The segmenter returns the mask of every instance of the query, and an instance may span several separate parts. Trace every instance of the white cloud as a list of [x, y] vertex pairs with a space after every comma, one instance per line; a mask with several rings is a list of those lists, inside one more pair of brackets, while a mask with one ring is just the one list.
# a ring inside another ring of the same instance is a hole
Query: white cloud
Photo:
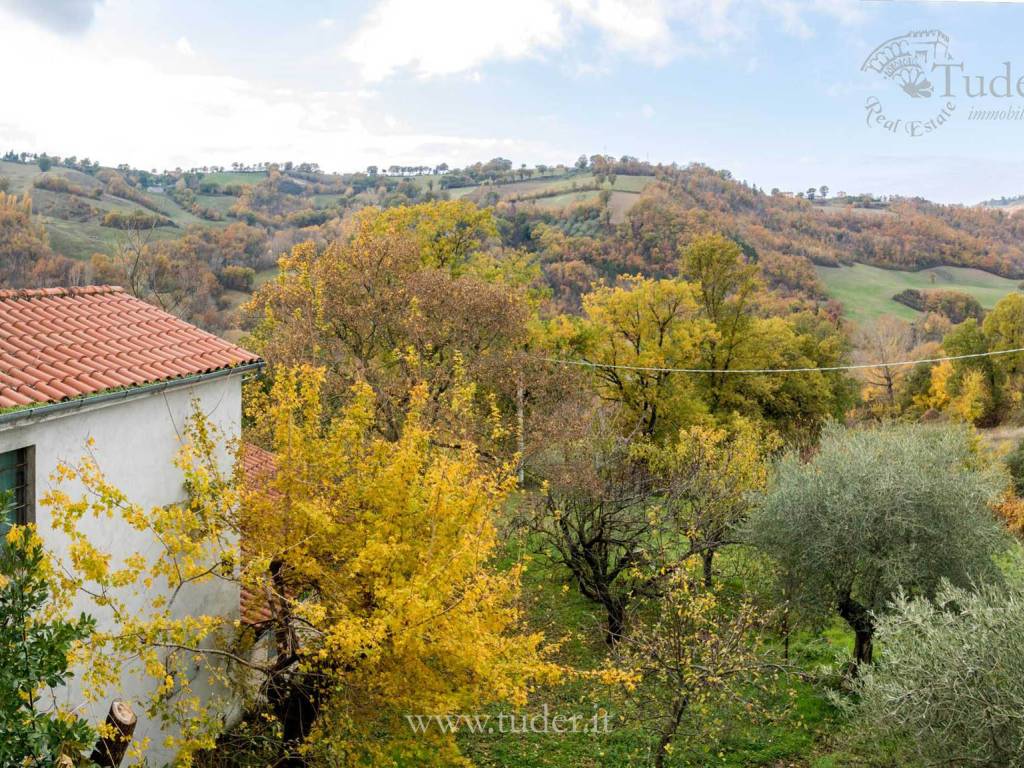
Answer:
[[669, 22], [670, 15], [665, 5], [657, 0], [638, 0], [632, 3], [625, 0], [566, 0], [566, 5], [574, 19], [580, 23], [592, 26], [602, 33], [606, 43], [616, 50], [645, 54], [653, 58], [660, 59], [668, 57], [671, 53], [672, 37]]
[[[864, 21], [867, 15], [866, 4], [859, 2], [849, 2], [849, 0], [814, 0], [813, 5], [814, 9], [827, 14], [837, 19], [842, 23], [847, 25], [858, 24]], [[1024, 0], [1012, 0], [1023, 2]]]
[[335, 18], [325, 18], [318, 19], [317, 27], [324, 30], [334, 29], [336, 22]]
[[[580, 44], [593, 59], [593, 47], [580, 42], [586, 32], [600, 36], [600, 50], [623, 54], [658, 65], [681, 55], [725, 49], [750, 37], [758, 19], [766, 15], [778, 21], [789, 34], [804, 38], [814, 33], [807, 16], [813, 13], [829, 15], [844, 23], [857, 23], [864, 14], [845, 0], [521, 0], [511, 3], [487, 3], [471, 0], [380, 0], [342, 47], [343, 55], [357, 65], [366, 81], [379, 81], [405, 71], [421, 78], [450, 75], [478, 68], [487, 62], [545, 58]], [[604, 71], [604, 65], [578, 60], [572, 68], [579, 73]]]
[[177, 41], [175, 45], [176, 50], [182, 55], [190, 57], [194, 57], [196, 53], [188, 39], [182, 35]]
[[655, 114], [655, 109], [649, 104], [644, 104], [641, 109], [641, 114], [645, 119], [649, 119], [653, 118]]
[[784, 27], [789, 34], [802, 39], [810, 38], [813, 34], [813, 30], [804, 18], [801, 5], [793, 0], [777, 0], [768, 7], [782, 20]]
[[[319, 91], [272, 87], [256, 81], [217, 73], [199, 59], [179, 56], [181, 44], [168, 48], [150, 47], [144, 55], [126, 55], [92, 38], [62, 38], [0, 9], [0, 50], [13, 61], [34, 61], [32, 78], [12, 78], [5, 85], [5, 109], [0, 116], [0, 148], [87, 156], [109, 165], [124, 162], [140, 167], [166, 168], [272, 160], [314, 160], [330, 170], [350, 170], [381, 162], [415, 164], [447, 162], [457, 166], [495, 155], [535, 158], [547, 162], [569, 155], [565, 148], [495, 136], [484, 138], [423, 132], [392, 118], [386, 121], [374, 90]], [[69, 132], [69, 116], [100, 115], [104, 119], [74, 120], [74, 130]], [[97, 83], [118, 83], [116, 88], [97, 87]], [[123, 108], [128, 97], [133, 108]]]
[[487, 60], [513, 60], [535, 57], [564, 43], [562, 14], [557, 0], [519, 0], [513, 3], [486, 3], [475, 0], [436, 0], [430, 3], [419, 0], [383, 0], [368, 16], [354, 36], [344, 47], [344, 54], [358, 65], [364, 77], [371, 81], [383, 80], [400, 70], [409, 70], [419, 76], [449, 75], [473, 69]]

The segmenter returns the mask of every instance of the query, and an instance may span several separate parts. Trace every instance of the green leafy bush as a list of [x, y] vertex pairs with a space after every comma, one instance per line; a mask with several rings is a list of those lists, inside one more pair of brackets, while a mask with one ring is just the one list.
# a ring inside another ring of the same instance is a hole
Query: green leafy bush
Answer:
[[1011, 476], [1015, 490], [1018, 495], [1024, 494], [1024, 440], [1022, 440], [1004, 459]]
[[48, 615], [49, 589], [46, 577], [45, 555], [41, 543], [31, 527], [17, 526], [11, 529], [0, 548], [0, 766], [41, 767], [54, 766], [61, 755], [78, 756], [93, 743], [95, 736], [86, 721], [70, 712], [54, 712], [51, 702], [41, 696], [43, 690], [63, 685], [71, 676], [68, 666], [68, 655], [74, 643], [88, 638], [94, 630], [95, 620], [83, 614], [72, 623]]

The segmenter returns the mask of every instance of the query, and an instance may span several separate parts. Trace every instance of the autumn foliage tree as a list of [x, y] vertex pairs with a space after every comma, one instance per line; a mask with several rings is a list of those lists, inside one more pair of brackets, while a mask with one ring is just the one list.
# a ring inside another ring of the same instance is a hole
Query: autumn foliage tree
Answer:
[[778, 438], [755, 427], [749, 420], [737, 416], [728, 429], [699, 426], [681, 430], [675, 440], [662, 447], [644, 445], [633, 453], [643, 457], [663, 488], [661, 501], [665, 503], [679, 533], [685, 534], [688, 541], [686, 556], [697, 556], [701, 559], [704, 587], [712, 588], [714, 556], [721, 550], [740, 541], [740, 529], [756, 500], [756, 494], [765, 488], [769, 474], [768, 458], [779, 445]]
[[[320, 248], [312, 243], [299, 244], [281, 262], [281, 276], [258, 292], [251, 307], [256, 322], [251, 341], [269, 362], [271, 376], [278, 367], [304, 363], [323, 367], [327, 373], [324, 389], [332, 408], [347, 401], [354, 381], [365, 380], [377, 397], [379, 429], [392, 439], [398, 436], [414, 383], [423, 382], [429, 393], [421, 415], [433, 424], [451, 423], [451, 415], [442, 405], [462, 375], [477, 384], [478, 413], [489, 414], [512, 378], [509, 356], [525, 343], [528, 307], [523, 290], [491, 275], [491, 261], [480, 257], [476, 250], [493, 227], [490, 215], [470, 205], [448, 206], [437, 203], [389, 210], [366, 209], [354, 217], [345, 236]], [[476, 433], [478, 440], [488, 439], [484, 430]]]
[[531, 467], [543, 480], [542, 491], [529, 513], [528, 526], [554, 561], [565, 567], [582, 595], [602, 608], [606, 643], [613, 645], [622, 637], [631, 605], [639, 598], [657, 594], [655, 557], [662, 527], [650, 508], [659, 489], [643, 462], [633, 457], [630, 443], [616, 432], [614, 413], [605, 408], [593, 407], [575, 415], [578, 422], [570, 427], [571, 433], [553, 441]]
[[85, 278], [83, 265], [56, 253], [51, 249], [45, 227], [32, 217], [32, 199], [26, 196], [9, 195], [0, 190], [0, 286], [8, 288], [42, 287], [54, 285], [81, 285]]
[[721, 591], [704, 588], [699, 575], [684, 567], [666, 576], [663, 593], [655, 607], [640, 612], [615, 652], [616, 663], [640, 680], [630, 697], [638, 717], [653, 733], [651, 749], [653, 767], [658, 768], [668, 765], [677, 739], [684, 733], [697, 745], [713, 744], [730, 709], [738, 709], [746, 719], [761, 708], [756, 694], [775, 684], [777, 674], [764, 657], [759, 635], [766, 618], [748, 603], [731, 604]]
[[704, 409], [690, 378], [673, 374], [663, 369], [675, 367], [697, 367], [698, 328], [696, 324], [697, 307], [691, 286], [683, 282], [634, 277], [624, 279], [615, 287], [603, 286], [582, 298], [586, 319], [583, 331], [588, 359], [597, 365], [593, 371], [601, 398], [622, 404], [637, 430], [647, 437], [660, 436], [698, 418]]
[[761, 286], [756, 265], [747, 263], [739, 245], [720, 234], [712, 234], [696, 239], [684, 252], [681, 264], [681, 274], [693, 283], [702, 318], [711, 326], [701, 335], [700, 348], [701, 367], [709, 370], [706, 386], [711, 410], [717, 410], [722, 403], [724, 391], [730, 384], [725, 372], [734, 367], [735, 361], [744, 357], [745, 347], [755, 341], [750, 332], [754, 317], [754, 301], [756, 293]]
[[508, 468], [485, 470], [472, 443], [454, 451], [435, 447], [423, 413], [428, 397], [426, 387], [414, 388], [410, 410], [395, 442], [373, 436], [374, 396], [367, 385], [358, 386], [348, 406], [334, 419], [323, 413], [321, 402], [322, 372], [308, 368], [280, 373], [273, 386], [271, 408], [252, 415], [264, 424], [275, 450], [275, 473], [243, 496], [245, 535], [254, 559], [249, 573], [287, 605], [271, 619], [275, 638], [286, 628], [294, 638], [278, 650], [277, 670], [287, 673], [293, 697], [303, 685], [317, 691], [316, 722], [284, 733], [292, 749], [348, 756], [348, 762], [374, 764], [403, 755], [441, 763], [456, 750], [449, 738], [438, 735], [439, 743], [425, 744], [407, 731], [404, 714], [467, 712], [490, 701], [524, 702], [530, 680], [554, 672], [541, 658], [541, 636], [521, 633], [516, 599], [520, 568], [498, 572], [488, 563], [498, 544], [493, 515], [515, 482]]
[[780, 317], [755, 306], [753, 295], [759, 284], [750, 265], [743, 263], [741, 249], [723, 236], [711, 235], [694, 240], [683, 259], [685, 273], [695, 280], [655, 279], [638, 276], [620, 278], [614, 286], [600, 286], [583, 298], [584, 319], [579, 325], [577, 345], [586, 361], [593, 364], [596, 387], [602, 398], [620, 403], [642, 435], [659, 440], [685, 426], [712, 421], [727, 422], [737, 412], [789, 437], [813, 433], [827, 418], [840, 416], [851, 394], [848, 381], [837, 371], [806, 370], [797, 375], [748, 375], [742, 371], [787, 368], [826, 368], [843, 362], [848, 348], [843, 332], [820, 313], [802, 312]]
[[[224, 443], [201, 415], [193, 417], [179, 460], [190, 498], [167, 508], [144, 509], [127, 499], [90, 460], [61, 467], [56, 488], [45, 497], [57, 527], [70, 537], [69, 556], [62, 563], [64, 600], [90, 595], [114, 621], [91, 639], [82, 657], [91, 689], [101, 696], [127, 667], [153, 677], [152, 696], [140, 706], [178, 729], [171, 742], [182, 760], [216, 764], [218, 751], [241, 751], [298, 766], [308, 760], [338, 765], [378, 765], [405, 760], [420, 764], [458, 764], [458, 749], [451, 735], [411, 733], [404, 715], [467, 712], [497, 700], [522, 705], [533, 681], [556, 679], [559, 670], [544, 659], [542, 636], [522, 630], [518, 592], [521, 567], [499, 570], [490, 563], [498, 544], [494, 515], [516, 483], [510, 465], [486, 468], [471, 440], [457, 448], [439, 447], [423, 414], [428, 398], [426, 387], [415, 387], [398, 437], [392, 442], [375, 434], [375, 398], [367, 384], [359, 385], [337, 415], [324, 410], [322, 369], [280, 369], [270, 391], [249, 406], [255, 436], [271, 449], [269, 472], [248, 475], [226, 471], [220, 458]], [[182, 614], [178, 603], [202, 585], [232, 582], [254, 595], [260, 616], [251, 626], [238, 626], [229, 615]], [[81, 518], [94, 515], [123, 520], [131, 530], [151, 534], [161, 547], [115, 558], [82, 532]], [[206, 699], [195, 687], [195, 665], [218, 686]], [[241, 701], [246, 708], [242, 721], [226, 733], [227, 711]], [[453, 412], [467, 407], [469, 388], [463, 384], [451, 392]], [[69, 479], [82, 483], [88, 495], [75, 499], [59, 488]]]
[[913, 337], [909, 324], [891, 315], [884, 315], [859, 327], [856, 337], [857, 352], [856, 357], [859, 364], [873, 366], [861, 370], [860, 374], [864, 382], [865, 398], [869, 401], [880, 400], [883, 408], [891, 412], [895, 409], [900, 386], [908, 371], [907, 367], [890, 365], [907, 360], [913, 345]]

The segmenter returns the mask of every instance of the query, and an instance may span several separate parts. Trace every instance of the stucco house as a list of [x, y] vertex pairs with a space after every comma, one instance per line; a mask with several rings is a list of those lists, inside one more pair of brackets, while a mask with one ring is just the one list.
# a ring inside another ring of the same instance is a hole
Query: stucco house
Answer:
[[[67, 542], [53, 529], [47, 509], [39, 503], [59, 462], [77, 462], [85, 453], [88, 440], [94, 441], [90, 451], [105, 475], [131, 499], [147, 507], [182, 501], [185, 493], [180, 472], [173, 465], [183, 427], [195, 402], [229, 439], [241, 435], [242, 378], [257, 373], [262, 364], [256, 355], [195, 327], [113, 286], [94, 286], [81, 288], [0, 291], [0, 490], [13, 493], [15, 503], [9, 519], [0, 521], [0, 529], [15, 523], [34, 522], [48, 548], [58, 553]], [[121, 524], [85, 517], [91, 539], [114, 556], [150, 551], [158, 545]], [[180, 608], [184, 612], [236, 616], [240, 607], [237, 586], [220, 580], [205, 587]], [[152, 739], [147, 763], [159, 766], [172, 757], [159, 747], [163, 740], [159, 725], [140, 715], [135, 737]], [[94, 723], [102, 720], [109, 702], [82, 703], [74, 681], [64, 693]], [[118, 694], [127, 699], [141, 699], [152, 681], [125, 673]], [[68, 493], [81, 495], [81, 489], [63, 487]]]

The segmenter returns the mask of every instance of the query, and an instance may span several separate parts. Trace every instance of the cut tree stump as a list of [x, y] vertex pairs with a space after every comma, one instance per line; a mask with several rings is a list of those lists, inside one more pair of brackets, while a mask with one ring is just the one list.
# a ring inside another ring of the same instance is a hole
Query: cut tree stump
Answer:
[[111, 737], [100, 736], [90, 757], [91, 762], [102, 768], [118, 768], [124, 757], [135, 730], [137, 719], [129, 702], [122, 700], [113, 700], [105, 723], [114, 731]]

